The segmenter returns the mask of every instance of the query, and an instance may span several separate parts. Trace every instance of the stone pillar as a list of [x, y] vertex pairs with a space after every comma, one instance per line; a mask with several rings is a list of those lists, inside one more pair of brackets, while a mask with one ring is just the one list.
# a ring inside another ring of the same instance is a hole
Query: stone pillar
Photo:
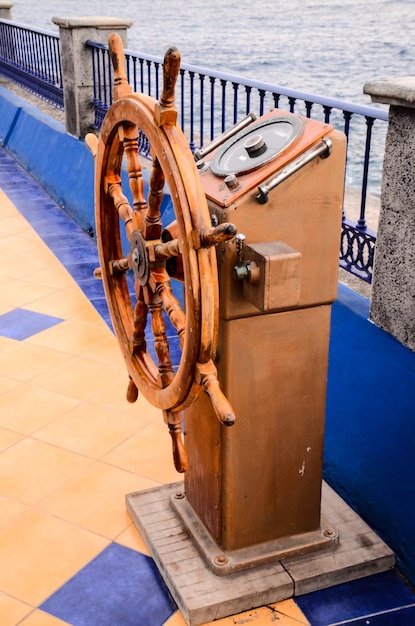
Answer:
[[380, 217], [377, 238], [371, 296], [370, 317], [375, 324], [389, 333], [411, 350], [415, 352], [415, 77], [403, 78], [369, 82], [364, 87], [364, 92], [370, 95], [373, 102], [389, 104], [389, 122], [386, 140], [382, 181]]
[[85, 44], [87, 40], [107, 44], [110, 33], [117, 33], [121, 36], [124, 46], [127, 47], [127, 30], [132, 24], [132, 20], [106, 17], [70, 17], [66, 18], [52, 17], [53, 23], [59, 26], [59, 32], [63, 80], [65, 120], [67, 132], [76, 137], [83, 137], [89, 132], [94, 121], [93, 90], [93, 76], [91, 50], [87, 48]]
[[3, 19], [12, 20], [12, 14], [11, 10], [13, 6], [14, 3], [8, 2], [0, 2], [0, 19]]

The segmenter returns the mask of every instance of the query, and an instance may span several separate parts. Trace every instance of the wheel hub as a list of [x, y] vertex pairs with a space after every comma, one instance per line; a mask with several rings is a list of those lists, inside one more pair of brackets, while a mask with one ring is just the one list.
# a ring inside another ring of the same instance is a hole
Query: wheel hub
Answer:
[[134, 230], [132, 234], [130, 246], [131, 260], [132, 267], [135, 279], [137, 280], [141, 286], [147, 285], [149, 273], [149, 268], [146, 244], [144, 239], [139, 230]]

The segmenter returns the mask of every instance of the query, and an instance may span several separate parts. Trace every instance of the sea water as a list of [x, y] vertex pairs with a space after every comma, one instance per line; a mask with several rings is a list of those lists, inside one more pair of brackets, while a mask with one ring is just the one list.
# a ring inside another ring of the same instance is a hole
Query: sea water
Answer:
[[[162, 57], [169, 46], [174, 45], [180, 49], [183, 62], [256, 80], [357, 103], [371, 105], [369, 96], [362, 94], [365, 82], [379, 79], [415, 75], [415, 0], [87, 0], [15, 0], [12, 10], [13, 21], [56, 32], [57, 28], [52, 21], [52, 17], [95, 16], [109, 16], [129, 19], [134, 22], [128, 33], [128, 47], [134, 51]], [[380, 183], [384, 133], [374, 136], [372, 146], [375, 162], [370, 171], [370, 186], [378, 196]], [[356, 167], [348, 168], [348, 185], [359, 187], [361, 180], [361, 161]]]
[[180, 49], [183, 62], [331, 97], [362, 103], [370, 104], [369, 97], [362, 94], [363, 86], [367, 81], [394, 76], [415, 75], [415, 0], [90, 0], [83, 2], [76, 0], [15, 0], [12, 12], [15, 21], [56, 32], [52, 17], [88, 16], [110, 16], [130, 19], [134, 22], [128, 33], [128, 48], [162, 57], [166, 48], [173, 44]]

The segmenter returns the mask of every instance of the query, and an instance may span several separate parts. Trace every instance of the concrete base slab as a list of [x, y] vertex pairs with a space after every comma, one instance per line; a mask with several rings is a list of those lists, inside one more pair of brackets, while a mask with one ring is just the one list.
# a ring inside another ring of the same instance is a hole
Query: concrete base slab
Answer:
[[340, 537], [339, 542], [330, 549], [282, 560], [222, 576], [215, 575], [207, 565], [170, 502], [172, 494], [184, 491], [182, 482], [145, 491], [128, 494], [126, 498], [127, 508], [136, 526], [142, 535], [163, 578], [189, 626], [195, 626], [254, 608], [391, 569], [394, 565], [394, 554], [389, 548], [329, 486], [323, 483], [322, 506], [322, 516], [330, 520]]

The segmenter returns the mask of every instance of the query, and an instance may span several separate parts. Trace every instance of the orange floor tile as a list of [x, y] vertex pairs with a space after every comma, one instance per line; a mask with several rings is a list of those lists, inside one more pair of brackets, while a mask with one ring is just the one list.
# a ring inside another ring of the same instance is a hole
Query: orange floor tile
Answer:
[[[171, 442], [160, 412], [141, 398], [133, 407], [125, 401], [127, 377], [117, 343], [111, 331], [70, 275], [6, 196], [0, 190], [0, 314], [14, 314], [18, 310], [52, 318], [53, 324], [20, 340], [0, 334], [0, 612], [2, 625], [49, 626], [71, 623], [38, 608], [113, 542], [147, 559], [148, 551], [126, 511], [124, 494], [180, 479], [171, 462]], [[264, 625], [275, 623], [276, 615], [280, 624], [307, 624], [296, 604], [277, 607], [265, 607], [240, 616], [243, 622]], [[186, 623], [173, 603], [164, 622], [169, 626], [181, 626]], [[230, 618], [215, 623], [225, 626], [236, 623]]]
[[[126, 511], [124, 494], [180, 480], [171, 461], [171, 442], [160, 412], [140, 397], [135, 405], [129, 405], [124, 398], [128, 377], [114, 337], [108, 325], [86, 294], [4, 192], [0, 192], [0, 626], [57, 626], [65, 624], [96, 626], [185, 626], [184, 619], [159, 576], [147, 548]], [[305, 626], [310, 623], [295, 600], [288, 600], [213, 622], [219, 626], [242, 624], [257, 626]], [[45, 201], [55, 211], [53, 202], [37, 195], [33, 181], [16, 173], [11, 159], [3, 154], [3, 165], [16, 185], [28, 186], [27, 197], [44, 212]]]

